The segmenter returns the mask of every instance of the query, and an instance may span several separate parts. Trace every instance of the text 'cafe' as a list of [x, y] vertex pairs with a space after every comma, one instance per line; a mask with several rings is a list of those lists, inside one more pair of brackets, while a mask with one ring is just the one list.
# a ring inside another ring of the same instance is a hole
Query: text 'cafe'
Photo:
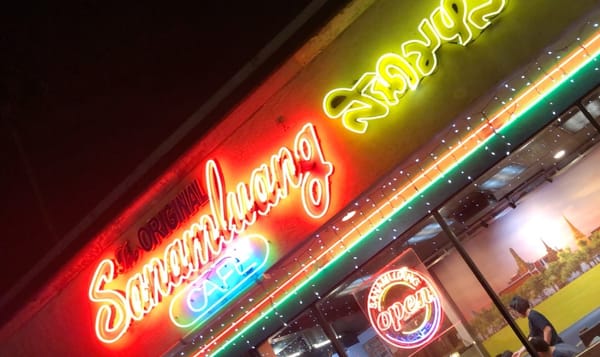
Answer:
[[[589, 281], [600, 279], [600, 214], [593, 208], [600, 198], [600, 187], [597, 183], [599, 150], [600, 82], [600, 4], [592, 0], [569, 2], [534, 0], [426, 0], [422, 1], [356, 0], [348, 3], [201, 138], [151, 185], [82, 249], [0, 332], [0, 356], [70, 355], [112, 356], [491, 356], [526, 345], [527, 323], [510, 315], [506, 301], [521, 294], [549, 317], [564, 340], [586, 349], [588, 341], [577, 334], [583, 325], [597, 318], [597, 289]], [[558, 308], [567, 295], [577, 299], [581, 306], [567, 316]], [[34, 335], [45, 343], [30, 343]]]

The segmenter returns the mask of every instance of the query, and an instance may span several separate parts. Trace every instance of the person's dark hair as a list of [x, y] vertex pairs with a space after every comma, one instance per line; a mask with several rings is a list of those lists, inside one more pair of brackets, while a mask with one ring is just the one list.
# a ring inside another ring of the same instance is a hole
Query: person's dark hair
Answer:
[[549, 345], [543, 338], [539, 337], [532, 337], [529, 341], [532, 347], [538, 352], [545, 352], [549, 351], [550, 347]]
[[496, 355], [496, 357], [512, 357], [513, 353], [511, 351], [507, 350], [505, 350], [505, 351]]
[[510, 303], [510, 308], [511, 308], [518, 312], [522, 315], [525, 315], [528, 308], [530, 308], [530, 304], [528, 300], [522, 297], [517, 295], [518, 296], [514, 296]]

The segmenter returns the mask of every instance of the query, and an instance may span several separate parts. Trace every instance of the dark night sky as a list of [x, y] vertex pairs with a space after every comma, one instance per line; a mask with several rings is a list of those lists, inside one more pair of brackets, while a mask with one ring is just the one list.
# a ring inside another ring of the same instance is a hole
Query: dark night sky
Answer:
[[[84, 231], [79, 234], [76, 240], [14, 299], [4, 300], [5, 294], [35, 263], [70, 231], [170, 134], [264, 46], [308, 4], [309, 0], [277, 1], [269, 0], [241, 1], [203, 1], [150, 3], [144, 2], [111, 4], [103, 1], [63, 1], [42, 3], [20, 2], [0, 11], [0, 181], [2, 193], [0, 255], [1, 286], [0, 303], [0, 324], [43, 283], [60, 264], [105, 224], [209, 126], [195, 128], [189, 136]], [[290, 53], [345, 1], [335, 1], [328, 5], [246, 84], [229, 99], [229, 105], [250, 90], [268, 70]], [[216, 120], [228, 108], [225, 102], [211, 117]]]

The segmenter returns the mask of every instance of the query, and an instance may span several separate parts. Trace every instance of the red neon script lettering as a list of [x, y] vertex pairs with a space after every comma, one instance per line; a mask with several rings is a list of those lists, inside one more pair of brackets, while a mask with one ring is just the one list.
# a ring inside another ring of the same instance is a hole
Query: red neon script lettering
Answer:
[[272, 155], [268, 164], [262, 164], [252, 172], [249, 181], [237, 183], [234, 191], [226, 192], [222, 171], [215, 160], [209, 160], [205, 167], [205, 177], [211, 213], [204, 214], [179, 237], [174, 239], [167, 245], [161, 258], [152, 258], [127, 280], [124, 292], [116, 289], [113, 282], [117, 277], [117, 271], [113, 260], [105, 259], [98, 265], [89, 288], [89, 300], [101, 304], [96, 315], [95, 329], [98, 339], [106, 343], [113, 343], [121, 338], [133, 321], [139, 321], [162, 301], [164, 297], [172, 295], [175, 289], [198, 274], [207, 263], [217, 258], [236, 235], [255, 223], [258, 216], [265, 216], [295, 188], [299, 191], [305, 212], [310, 217], [316, 219], [324, 216], [328, 210], [330, 202], [330, 177], [333, 172], [333, 165], [325, 159], [314, 126], [307, 123], [296, 136], [293, 150], [283, 146], [276, 155]]

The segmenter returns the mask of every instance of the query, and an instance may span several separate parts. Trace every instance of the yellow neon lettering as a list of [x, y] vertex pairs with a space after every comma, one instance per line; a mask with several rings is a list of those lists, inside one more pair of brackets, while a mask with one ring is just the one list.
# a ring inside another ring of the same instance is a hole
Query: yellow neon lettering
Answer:
[[466, 0], [441, 0], [441, 5], [432, 12], [431, 21], [439, 37], [443, 40], [449, 42], [456, 42], [461, 45], [466, 46], [472, 39], [472, 33], [467, 20], [467, 7]]
[[391, 53], [383, 54], [376, 63], [376, 72], [365, 72], [351, 88], [336, 88], [325, 94], [323, 101], [323, 111], [331, 119], [341, 118], [342, 125], [350, 131], [362, 134], [366, 132], [369, 125], [368, 121], [387, 117], [390, 111], [389, 107], [397, 105], [406, 92], [417, 88], [422, 78], [432, 75], [437, 67], [437, 51], [443, 43], [455, 43], [465, 46], [478, 37], [481, 32], [491, 24], [491, 20], [505, 9], [506, 0], [440, 0], [440, 5], [433, 10], [429, 17], [422, 20], [417, 28], [423, 39], [412, 39], [400, 44], [401, 54]]
[[414, 68], [418, 70], [421, 76], [424, 77], [431, 75], [437, 66], [437, 61], [436, 50], [441, 46], [441, 41], [428, 18], [421, 21], [418, 29], [424, 40], [411, 40], [401, 44], [402, 52], [404, 56]]
[[410, 63], [403, 57], [397, 54], [392, 53], [388, 53], [380, 57], [376, 65], [377, 71], [377, 79], [373, 85], [372, 91], [375, 96], [378, 93], [384, 94], [382, 99], [386, 101], [388, 105], [396, 105], [404, 94], [408, 88], [414, 89], [419, 85], [420, 77]]
[[499, 14], [504, 8], [506, 4], [506, 0], [489, 0], [479, 5], [474, 7], [470, 11], [468, 16], [469, 22], [479, 30], [483, 30], [491, 24], [491, 18]]
[[383, 102], [368, 94], [373, 83], [376, 78], [376, 74], [372, 72], [368, 72], [363, 74], [352, 88], [341, 88], [335, 89], [326, 94], [323, 103], [323, 108], [327, 116], [333, 119], [341, 117], [343, 125], [349, 130], [358, 133], [362, 133], [366, 132], [368, 125], [367, 121], [386, 117], [389, 112], [389, 107]]

